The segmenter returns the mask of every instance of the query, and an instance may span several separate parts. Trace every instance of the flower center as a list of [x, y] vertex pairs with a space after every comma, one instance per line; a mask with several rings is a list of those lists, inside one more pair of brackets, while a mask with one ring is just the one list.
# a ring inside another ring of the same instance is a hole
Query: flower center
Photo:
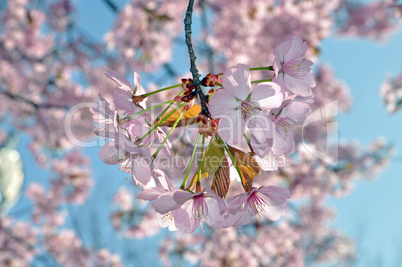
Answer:
[[249, 100], [245, 100], [241, 102], [240, 106], [242, 118], [245, 120], [249, 119], [251, 117], [256, 115], [261, 110], [258, 104], [253, 102]]
[[290, 75], [296, 77], [303, 77], [307, 75], [310, 71], [311, 68], [310, 67], [309, 61], [305, 60], [299, 61], [301, 60], [293, 60], [285, 63], [281, 63], [281, 68], [282, 72]]
[[206, 203], [204, 199], [204, 195], [198, 195], [193, 198], [193, 218], [197, 219], [198, 218], [206, 218], [208, 213], [208, 209]]
[[247, 201], [248, 203], [247, 207], [256, 214], [260, 213], [264, 213], [267, 206], [270, 206], [265, 200], [258, 196], [259, 195], [255, 192], [253, 192], [249, 197]]
[[276, 128], [276, 132], [285, 140], [286, 140], [289, 134], [293, 129], [293, 127], [297, 125], [297, 121], [291, 118], [287, 117], [284, 118], [277, 116], [275, 120]]

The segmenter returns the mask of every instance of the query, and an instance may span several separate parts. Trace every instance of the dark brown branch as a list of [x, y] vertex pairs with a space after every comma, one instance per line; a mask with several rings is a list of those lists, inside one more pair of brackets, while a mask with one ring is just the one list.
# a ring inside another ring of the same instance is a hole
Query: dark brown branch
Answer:
[[185, 42], [188, 48], [191, 66], [190, 71], [192, 73], [193, 79], [195, 86], [195, 91], [198, 95], [201, 103], [202, 109], [201, 114], [206, 116], [210, 118], [210, 115], [207, 103], [208, 101], [208, 96], [204, 94], [201, 88], [200, 75], [196, 66], [196, 56], [193, 48], [192, 41], [192, 27], [191, 29], [192, 21], [192, 17], [194, 2], [194, 0], [189, 0], [189, 2], [184, 21], [185, 29], [185, 38], [186, 38]]
[[16, 101], [20, 101], [27, 104], [32, 106], [36, 109], [44, 108], [45, 109], [55, 108], [60, 109], [67, 109], [68, 107], [69, 106], [53, 104], [45, 103], [36, 103], [31, 100], [25, 98], [19, 95], [13, 94], [10, 92], [2, 90], [0, 90], [0, 94], [2, 94], [7, 97], [11, 99]]
[[118, 13], [119, 11], [119, 10], [116, 4], [111, 0], [103, 0], [103, 1], [114, 13]]

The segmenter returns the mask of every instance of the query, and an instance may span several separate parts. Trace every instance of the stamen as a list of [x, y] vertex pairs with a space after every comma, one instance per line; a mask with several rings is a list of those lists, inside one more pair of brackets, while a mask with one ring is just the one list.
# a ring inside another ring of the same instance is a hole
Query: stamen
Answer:
[[203, 195], [199, 195], [195, 197], [194, 196], [193, 209], [193, 217], [194, 219], [201, 218], [206, 218], [208, 214], [208, 209]]
[[276, 132], [282, 137], [286, 140], [289, 134], [293, 129], [293, 127], [297, 125], [297, 121], [291, 118], [277, 118], [276, 123]]
[[268, 206], [270, 206], [266, 201], [257, 195], [258, 194], [254, 192], [248, 199], [247, 201], [248, 203], [248, 208], [256, 214], [260, 213], [264, 213], [266, 210], [264, 209]]
[[246, 101], [242, 101], [240, 105], [241, 110], [241, 114], [244, 120], [246, 120], [251, 117], [256, 115], [261, 110], [258, 104], [256, 103], [254, 103], [248, 100], [244, 100]]

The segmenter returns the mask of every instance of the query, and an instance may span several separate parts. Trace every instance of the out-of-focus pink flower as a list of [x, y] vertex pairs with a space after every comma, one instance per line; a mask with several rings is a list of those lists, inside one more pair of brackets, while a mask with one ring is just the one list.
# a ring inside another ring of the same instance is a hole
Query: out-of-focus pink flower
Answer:
[[118, 73], [114, 71], [109, 71], [104, 74], [117, 83], [118, 87], [114, 89], [113, 94], [114, 99], [114, 103], [118, 109], [121, 109], [127, 112], [133, 112], [136, 105], [138, 105], [145, 109], [146, 107], [146, 99], [144, 99], [138, 103], [133, 103], [133, 96], [143, 95], [145, 91], [141, 85], [141, 77], [138, 73], [134, 72], [134, 88], [127, 79], [126, 79]]
[[395, 77], [391, 78], [390, 77], [383, 83], [379, 93], [384, 99], [384, 104], [386, 105], [388, 113], [394, 113], [398, 111], [402, 106], [402, 75], [400, 75]]
[[258, 164], [262, 170], [267, 171], [274, 171], [278, 170], [279, 167], [284, 167], [285, 165], [286, 159], [284, 155], [283, 154], [279, 155], [278, 155], [271, 150], [271, 151], [264, 156], [265, 157], [260, 157], [257, 155], [254, 156]]
[[272, 113], [272, 120], [275, 126], [274, 127], [275, 131], [274, 131], [272, 151], [278, 155], [285, 154], [292, 152], [295, 146], [293, 134], [293, 128], [298, 125], [302, 125], [305, 120], [310, 113], [311, 109], [309, 105], [301, 102], [292, 101], [287, 103], [281, 108]]
[[275, 60], [273, 64], [275, 75], [273, 81], [279, 84], [284, 92], [288, 92], [289, 91], [295, 94], [303, 96], [309, 96], [312, 94], [311, 87], [316, 86], [314, 75], [310, 72], [313, 62], [309, 60], [304, 59], [307, 49], [307, 44], [300, 36], [292, 36], [275, 47], [274, 50]]
[[253, 217], [257, 214], [263, 215], [270, 220], [275, 221], [277, 220], [286, 213], [286, 201], [290, 198], [290, 194], [288, 190], [279, 186], [266, 186], [258, 189], [254, 187], [249, 192], [238, 195], [228, 201], [228, 227], [232, 226], [236, 227], [248, 224], [252, 221]]
[[234, 144], [239, 144], [245, 132], [245, 126], [249, 127], [250, 132], [258, 139], [264, 141], [267, 136], [264, 118], [266, 116], [261, 112], [279, 107], [282, 103], [283, 97], [277, 84], [268, 82], [258, 84], [253, 90], [251, 88], [250, 71], [247, 65], [239, 64], [235, 67], [233, 67], [226, 71], [222, 78], [222, 84], [224, 89], [219, 90], [214, 94], [209, 103], [209, 109], [213, 118], [220, 118], [218, 129], [219, 134], [224, 141]]
[[155, 210], [162, 215], [172, 211], [174, 221], [177, 228], [187, 233], [192, 233], [200, 224], [203, 221], [213, 228], [217, 229], [223, 227], [225, 224], [224, 212], [226, 208], [224, 201], [211, 190], [205, 188], [204, 190], [195, 194], [184, 190], [176, 190], [167, 192], [159, 196], [154, 203]]
[[113, 106], [104, 98], [99, 94], [99, 101], [90, 108], [91, 113], [93, 114], [93, 120], [99, 124], [98, 129], [95, 133], [100, 136], [108, 138], [112, 137], [117, 131], [118, 124], [117, 119], [117, 112]]

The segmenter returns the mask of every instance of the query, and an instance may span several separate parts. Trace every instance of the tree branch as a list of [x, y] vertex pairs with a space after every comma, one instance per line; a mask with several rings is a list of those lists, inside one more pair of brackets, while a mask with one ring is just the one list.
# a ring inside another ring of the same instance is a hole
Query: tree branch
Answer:
[[7, 97], [11, 99], [16, 101], [20, 101], [27, 104], [32, 106], [36, 109], [44, 108], [45, 109], [55, 108], [60, 109], [67, 109], [68, 107], [69, 106], [53, 104], [45, 103], [36, 103], [31, 100], [30, 100], [19, 95], [13, 94], [10, 92], [4, 90], [0, 90], [0, 94], [2, 94]]
[[190, 71], [192, 73], [193, 79], [195, 86], [195, 90], [198, 95], [199, 96], [202, 108], [201, 114], [205, 115], [210, 118], [210, 115], [207, 103], [208, 99], [208, 96], [204, 94], [201, 88], [200, 78], [199, 80], [200, 75], [196, 66], [196, 56], [193, 48], [192, 41], [192, 27], [191, 29], [192, 21], [192, 17], [194, 2], [194, 0], [189, 0], [189, 2], [184, 21], [185, 29], [185, 38], [186, 38], [185, 42], [188, 48], [190, 58], [190, 62], [191, 66]]
[[114, 13], [118, 13], [119, 11], [118, 6], [111, 0], [103, 0], [103, 1]]

